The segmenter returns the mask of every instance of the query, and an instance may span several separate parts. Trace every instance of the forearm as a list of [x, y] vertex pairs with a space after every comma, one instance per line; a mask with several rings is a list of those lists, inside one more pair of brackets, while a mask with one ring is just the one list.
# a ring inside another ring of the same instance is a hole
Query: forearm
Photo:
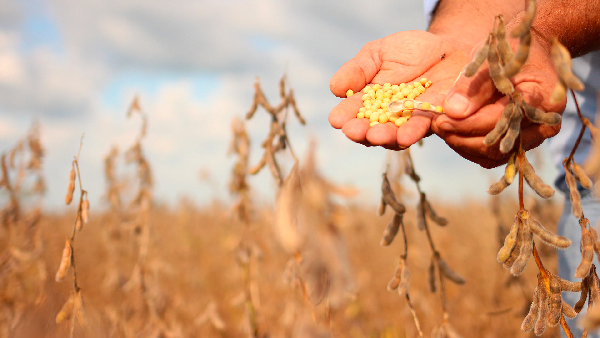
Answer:
[[428, 31], [437, 35], [450, 35], [469, 44], [474, 44], [482, 41], [493, 30], [494, 18], [497, 14], [502, 14], [507, 21], [511, 19], [523, 9], [524, 0], [471, 0], [467, 1], [463, 0], [440, 0]]
[[[549, 41], [554, 36], [558, 37], [558, 40], [569, 49], [573, 57], [579, 56], [592, 51], [600, 49], [600, 0], [541, 0], [537, 2], [537, 12], [532, 26], [543, 36]], [[523, 11], [518, 14], [514, 20], [518, 22], [524, 13]]]

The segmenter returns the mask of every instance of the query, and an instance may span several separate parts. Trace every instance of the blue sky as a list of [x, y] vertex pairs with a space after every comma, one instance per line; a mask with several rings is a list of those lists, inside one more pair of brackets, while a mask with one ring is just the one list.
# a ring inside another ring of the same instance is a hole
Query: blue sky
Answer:
[[[301, 2], [266, 0], [142, 1], [0, 0], [0, 153], [8, 150], [36, 119], [42, 124], [42, 142], [46, 149], [45, 172], [48, 182], [47, 207], [61, 209], [71, 159], [77, 151], [80, 137], [85, 132], [81, 161], [82, 176], [93, 205], [102, 205], [101, 197], [104, 192], [103, 159], [113, 144], [123, 150], [133, 142], [140, 120], [126, 120], [126, 111], [134, 95], [139, 95], [141, 104], [149, 119], [148, 137], [144, 144], [157, 181], [155, 195], [159, 201], [173, 203], [184, 194], [203, 204], [215, 197], [228, 201], [226, 189], [233, 158], [226, 155], [230, 138], [229, 123], [233, 117], [242, 117], [251, 105], [255, 77], [260, 77], [263, 89], [271, 101], [277, 101], [278, 79], [286, 72], [301, 111], [307, 119], [307, 127], [299, 127], [295, 120], [290, 121], [291, 140], [298, 153], [303, 154], [312, 138], [317, 141], [320, 168], [330, 180], [356, 186], [363, 192], [357, 199], [376, 203], [380, 174], [385, 166], [386, 151], [354, 144], [328, 125], [327, 113], [340, 101], [329, 92], [329, 78], [366, 43], [401, 30], [425, 29], [422, 2], [382, 0], [361, 2], [311, 0]], [[485, 170], [461, 158], [434, 136], [426, 139], [424, 147], [412, 150], [425, 188], [431, 196], [451, 201], [484, 196], [488, 183], [500, 177], [500, 170]], [[257, 118], [248, 122], [247, 127], [253, 142], [251, 164], [256, 163], [261, 155], [259, 145], [267, 132], [267, 118], [259, 111]], [[269, 202], [272, 198], [273, 183], [265, 172], [250, 180], [258, 196]], [[200, 170], [209, 171], [212, 183], [208, 184], [199, 179]], [[556, 172], [550, 169], [541, 174], [549, 182]]]

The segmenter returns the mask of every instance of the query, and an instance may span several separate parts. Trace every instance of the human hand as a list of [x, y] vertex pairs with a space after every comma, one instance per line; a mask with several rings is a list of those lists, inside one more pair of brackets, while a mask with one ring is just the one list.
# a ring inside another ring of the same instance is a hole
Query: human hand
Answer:
[[[421, 31], [406, 31], [397, 33], [366, 44], [354, 58], [344, 64], [333, 76], [330, 83], [331, 92], [339, 97], [345, 97], [348, 88], [357, 93], [369, 84], [384, 83], [398, 84], [404, 82], [410, 82], [426, 76], [433, 84], [417, 99], [441, 106], [446, 93], [450, 89], [463, 66], [469, 61], [468, 57], [471, 47], [457, 40]], [[350, 140], [370, 146], [382, 146], [389, 149], [399, 149], [408, 147], [429, 134], [433, 114], [429, 112], [415, 111], [412, 118], [398, 128], [392, 123], [378, 124], [370, 128], [368, 119], [357, 119], [356, 114], [362, 105], [361, 94], [357, 94], [341, 101], [329, 114], [329, 122], [335, 129], [341, 129]]]
[[[431, 129], [437, 134], [454, 150], [463, 157], [486, 168], [492, 168], [507, 162], [511, 152], [504, 154], [499, 151], [499, 142], [488, 147], [482, 144], [486, 134], [493, 129], [509, 100], [510, 99], [497, 91], [489, 75], [487, 63], [472, 77], [468, 78], [461, 74], [455, 85], [450, 89], [443, 105], [446, 114], [436, 118]], [[511, 79], [517, 91], [521, 93], [522, 97], [529, 105], [547, 112], [563, 112], [566, 101], [556, 104], [551, 104], [549, 99], [557, 81], [556, 73], [550, 55], [550, 45], [545, 38], [532, 31], [532, 40], [529, 57], [520, 72]], [[544, 140], [557, 134], [560, 129], [560, 124], [552, 126], [536, 124], [523, 119], [520, 135], [524, 150], [532, 149], [541, 144]], [[518, 41], [514, 40], [510, 43], [516, 48]], [[510, 31], [511, 23], [506, 28]]]

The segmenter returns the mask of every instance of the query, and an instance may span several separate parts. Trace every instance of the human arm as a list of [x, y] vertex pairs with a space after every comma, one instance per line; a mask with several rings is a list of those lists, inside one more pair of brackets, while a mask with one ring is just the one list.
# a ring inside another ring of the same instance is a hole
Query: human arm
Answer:
[[[492, 27], [494, 15], [498, 14], [491, 4], [500, 3], [505, 16], [514, 16], [518, 10], [517, 4], [522, 0], [499, 1], [495, 0], [475, 1], [458, 1], [444, 0], [441, 4], [432, 27], [433, 31], [428, 33], [416, 31], [399, 32], [381, 39], [366, 44], [356, 56], [344, 64], [332, 78], [330, 85], [331, 90], [336, 96], [344, 97], [347, 90], [360, 91], [366, 84], [377, 83], [395, 83], [408, 82], [423, 76], [431, 80], [433, 84], [426, 93], [420, 96], [418, 100], [441, 104], [463, 66], [469, 61], [469, 55], [475, 42], [483, 40]], [[368, 145], [382, 146], [393, 149], [410, 146], [428, 134], [431, 125], [432, 113], [417, 113], [406, 123], [399, 128], [389, 124], [376, 125], [370, 128], [366, 120], [354, 118], [361, 105], [360, 96], [357, 95], [344, 100], [330, 112], [329, 121], [334, 128], [341, 129], [351, 140]], [[510, 11], [512, 2], [515, 9]]]
[[[537, 12], [533, 25], [532, 33], [533, 39], [528, 60], [521, 72], [512, 79], [516, 89], [522, 93], [526, 102], [548, 112], [562, 112], [566, 103], [551, 104], [549, 99], [557, 80], [556, 73], [550, 57], [550, 37], [555, 36], [570, 50], [572, 55], [580, 55], [599, 48], [600, 24], [600, 0], [586, 1], [579, 0], [571, 1], [554, 1], [542, 0], [537, 2]], [[431, 129], [445, 140], [447, 144], [462, 156], [485, 167], [493, 167], [506, 162], [508, 155], [498, 152], [498, 145], [483, 146], [484, 135], [491, 130], [498, 119], [508, 100], [497, 93], [487, 72], [487, 67], [482, 67], [476, 76], [469, 78], [461, 76], [449, 92], [444, 104], [446, 114], [437, 118]], [[536, 147], [546, 139], [558, 133], [560, 126], [552, 126], [523, 123], [521, 134], [524, 149], [530, 149]], [[507, 24], [507, 31], [519, 23], [524, 15], [524, 8]], [[513, 48], [519, 41], [513, 40]]]

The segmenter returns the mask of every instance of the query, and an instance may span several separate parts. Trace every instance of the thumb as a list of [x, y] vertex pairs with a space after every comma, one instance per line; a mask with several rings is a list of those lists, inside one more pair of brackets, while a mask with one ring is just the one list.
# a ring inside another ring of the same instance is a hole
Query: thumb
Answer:
[[496, 93], [495, 87], [489, 73], [488, 66], [482, 68], [472, 77], [467, 77], [461, 72], [454, 85], [449, 91], [443, 104], [444, 110], [449, 117], [456, 119], [462, 119], [467, 117], [478, 111], [482, 107], [493, 98]]

